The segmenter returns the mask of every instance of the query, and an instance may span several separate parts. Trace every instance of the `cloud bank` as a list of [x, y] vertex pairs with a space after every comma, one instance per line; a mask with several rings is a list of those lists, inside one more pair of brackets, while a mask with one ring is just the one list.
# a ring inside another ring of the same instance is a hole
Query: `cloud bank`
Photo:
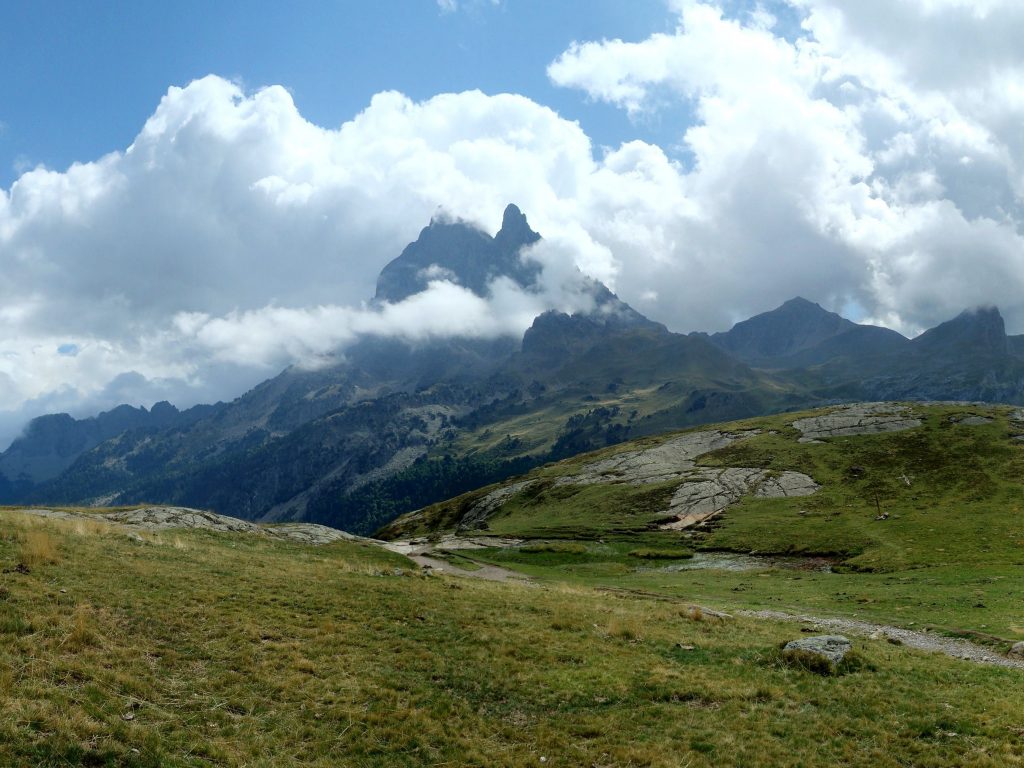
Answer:
[[[998, 304], [1014, 332], [1024, 331], [1024, 168], [1024, 50], [1024, 9], [1012, 2], [794, 0], [736, 12], [733, 5], [683, 0], [673, 5], [674, 30], [637, 41], [574, 42], [547, 69], [553, 83], [620, 108], [638, 120], [685, 105], [692, 119], [678, 126], [678, 144], [669, 148], [634, 140], [613, 148], [594, 147], [584, 128], [525, 96], [471, 91], [414, 102], [396, 91], [377, 94], [363, 112], [334, 129], [304, 120], [285, 88], [273, 86], [250, 92], [214, 75], [168, 91], [129, 148], [61, 171], [32, 169], [0, 194], [0, 439], [28, 416], [54, 409], [83, 414], [124, 401], [145, 404], [166, 397], [180, 405], [231, 397], [289, 363], [315, 364], [333, 358], [360, 334], [396, 335], [415, 340], [441, 335], [521, 333], [536, 313], [552, 306], [572, 310], [580, 298], [565, 288], [576, 268], [607, 283], [636, 308], [678, 330], [717, 330], [800, 293], [833, 309], [914, 333], [975, 304]], [[364, 306], [378, 273], [441, 207], [494, 233], [507, 202], [517, 202], [545, 238], [533, 254], [545, 267], [541, 294], [527, 294], [501, 282], [486, 301], [442, 279], [423, 294], [377, 312]]]

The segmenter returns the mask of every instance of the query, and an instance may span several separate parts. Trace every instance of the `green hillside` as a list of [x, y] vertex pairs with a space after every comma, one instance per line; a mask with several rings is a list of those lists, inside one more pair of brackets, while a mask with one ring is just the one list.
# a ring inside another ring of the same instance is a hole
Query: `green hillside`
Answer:
[[[471, 552], [475, 559], [516, 567], [537, 577], [691, 597], [733, 607], [808, 610], [987, 636], [1000, 647], [1024, 638], [1024, 480], [1024, 427], [1019, 410], [1002, 406], [908, 404], [882, 407], [876, 418], [918, 420], [920, 424], [899, 431], [827, 437], [804, 443], [794, 422], [830, 413], [830, 409], [753, 419], [636, 441], [543, 467], [504, 486], [492, 486], [402, 517], [380, 533], [391, 539], [451, 532], [573, 542], [571, 546], [488, 548]], [[692, 482], [728, 467], [756, 471], [754, 486], [783, 477], [807, 477], [820, 487], [809, 495], [769, 498], [747, 489], [704, 522], [672, 531], [671, 500]], [[697, 456], [688, 474], [636, 484], [615, 464], [688, 437], [716, 431], [736, 438], [728, 445]], [[478, 505], [502, 488], [518, 489], [481, 520]], [[661, 561], [629, 554], [641, 549], [673, 551], [680, 557]], [[580, 483], [589, 466], [605, 466], [600, 482]]]

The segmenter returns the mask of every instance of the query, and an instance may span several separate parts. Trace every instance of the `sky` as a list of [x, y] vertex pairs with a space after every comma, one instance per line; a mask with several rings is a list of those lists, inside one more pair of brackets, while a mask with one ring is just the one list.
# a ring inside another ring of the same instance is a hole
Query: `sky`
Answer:
[[[799, 294], [861, 322], [881, 323], [911, 336], [972, 306], [998, 304], [1012, 333], [1024, 333], [1024, 47], [1024, 6], [1015, 0], [545, 0], [393, 0], [277, 4], [233, 1], [153, 3], [0, 0], [0, 444], [12, 439], [31, 416], [60, 410], [84, 417], [123, 402], [147, 406], [166, 398], [180, 407], [234, 397], [288, 365], [314, 366], [343, 359], [345, 346], [366, 333], [418, 340], [434, 336], [520, 334], [538, 311], [586, 309], [572, 285], [577, 273], [601, 279], [638, 310], [678, 331], [719, 330]], [[368, 307], [377, 272], [440, 211], [494, 232], [507, 202], [517, 203], [544, 238], [527, 256], [543, 264], [542, 290], [531, 294], [500, 280], [485, 299], [442, 279], [402, 304]]]

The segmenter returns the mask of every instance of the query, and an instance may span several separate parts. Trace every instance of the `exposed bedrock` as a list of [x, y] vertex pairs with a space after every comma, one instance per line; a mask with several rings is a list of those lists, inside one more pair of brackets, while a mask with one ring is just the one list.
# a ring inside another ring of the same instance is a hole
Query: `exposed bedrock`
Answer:
[[[762, 469], [735, 467], [721, 468], [697, 467], [696, 460], [706, 454], [755, 435], [757, 431], [731, 433], [709, 430], [685, 434], [648, 448], [623, 452], [585, 464], [577, 473], [556, 479], [555, 485], [627, 484], [637, 486], [678, 480], [679, 484], [663, 514], [676, 518], [662, 527], [673, 529], [685, 528], [708, 519], [746, 496], [766, 498], [804, 496], [817, 492], [819, 486], [811, 477], [798, 472], [776, 472]], [[511, 498], [540, 481], [526, 480], [496, 489], [477, 501], [463, 518], [460, 527], [464, 529], [479, 528]]]
[[905, 430], [921, 426], [921, 420], [914, 415], [908, 406], [889, 403], [857, 403], [846, 406], [839, 407], [824, 415], [799, 419], [793, 422], [793, 426], [802, 433], [801, 442], [810, 442], [829, 437], [876, 434]]

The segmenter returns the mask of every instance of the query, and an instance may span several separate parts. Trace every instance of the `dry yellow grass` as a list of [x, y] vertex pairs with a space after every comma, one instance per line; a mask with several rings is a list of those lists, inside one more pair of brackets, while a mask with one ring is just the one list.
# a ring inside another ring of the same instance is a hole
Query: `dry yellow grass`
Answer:
[[88, 646], [98, 646], [101, 642], [101, 638], [94, 628], [94, 609], [89, 603], [77, 605], [68, 623], [67, 632], [59, 644], [73, 651], [80, 650]]
[[99, 535], [110, 532], [113, 526], [103, 520], [91, 519], [80, 519], [72, 521], [68, 521], [68, 525], [75, 534], [79, 536]]
[[48, 531], [39, 527], [29, 527], [22, 534], [18, 557], [21, 565], [27, 568], [31, 568], [46, 564], [59, 563], [60, 555], [56, 541]]

